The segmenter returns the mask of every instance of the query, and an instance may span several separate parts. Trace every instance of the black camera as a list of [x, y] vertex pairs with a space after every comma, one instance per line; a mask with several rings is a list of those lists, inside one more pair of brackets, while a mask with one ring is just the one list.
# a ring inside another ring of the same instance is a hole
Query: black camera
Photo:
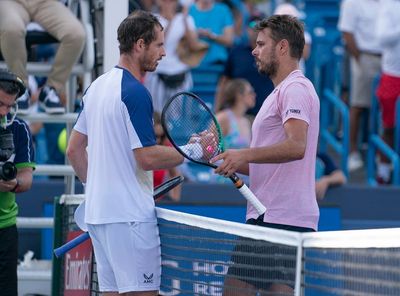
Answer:
[[15, 153], [15, 149], [14, 144], [13, 135], [11, 131], [0, 127], [0, 179], [7, 181], [11, 180], [15, 178], [17, 174], [17, 169], [14, 163]]

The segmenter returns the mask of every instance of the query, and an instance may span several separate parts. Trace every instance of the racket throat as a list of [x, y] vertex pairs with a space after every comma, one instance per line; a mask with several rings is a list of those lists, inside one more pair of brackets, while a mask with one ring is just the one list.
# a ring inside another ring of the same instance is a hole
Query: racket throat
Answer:
[[239, 189], [244, 185], [243, 179], [242, 181], [236, 174], [232, 174], [234, 175], [230, 176], [230, 178], [233, 182], [236, 188]]

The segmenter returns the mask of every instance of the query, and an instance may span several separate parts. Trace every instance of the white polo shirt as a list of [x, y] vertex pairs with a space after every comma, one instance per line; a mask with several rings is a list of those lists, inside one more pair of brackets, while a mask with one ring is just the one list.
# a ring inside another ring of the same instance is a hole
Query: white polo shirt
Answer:
[[134, 221], [149, 222], [156, 221], [153, 196], [153, 171], [143, 171], [135, 161], [133, 149], [155, 145], [156, 141], [153, 126], [153, 109], [151, 97], [146, 88], [125, 69], [116, 67], [95, 80], [88, 89], [83, 98], [83, 108], [73, 129], [88, 136], [88, 167], [86, 189], [86, 202], [85, 223], [98, 224]]
[[338, 27], [341, 32], [353, 33], [358, 48], [362, 51], [378, 54], [381, 53], [381, 48], [375, 33], [376, 31], [377, 13], [379, 10], [379, 0], [343, 0], [341, 7]]

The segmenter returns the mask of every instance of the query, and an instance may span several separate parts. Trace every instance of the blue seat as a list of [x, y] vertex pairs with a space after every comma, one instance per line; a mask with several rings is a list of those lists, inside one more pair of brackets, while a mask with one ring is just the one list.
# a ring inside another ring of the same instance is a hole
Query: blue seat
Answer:
[[215, 95], [219, 79], [223, 71], [224, 67], [223, 65], [214, 65], [210, 66], [202, 66], [192, 69], [193, 87], [191, 91], [198, 95], [201, 98], [212, 108], [214, 104]]

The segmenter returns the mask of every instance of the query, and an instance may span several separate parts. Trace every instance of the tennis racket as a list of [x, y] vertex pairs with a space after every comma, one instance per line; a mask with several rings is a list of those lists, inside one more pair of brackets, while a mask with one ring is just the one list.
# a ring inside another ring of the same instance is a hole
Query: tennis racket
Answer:
[[[77, 237], [66, 243], [58, 248], [54, 249], [54, 255], [58, 258], [85, 241], [90, 238], [89, 234], [88, 232], [84, 232]], [[161, 197], [175, 187], [183, 182], [184, 178], [183, 176], [177, 176], [163, 183], [155, 188], [153, 197], [156, 200]], [[85, 205], [83, 201], [77, 208], [74, 215], [75, 221], [79, 228], [84, 231], [88, 231], [86, 225], [83, 221], [84, 221], [84, 213]]]
[[[213, 157], [224, 152], [223, 138], [221, 129], [217, 120], [204, 101], [194, 94], [189, 92], [179, 92], [168, 100], [162, 111], [161, 123], [168, 138], [177, 151], [187, 159], [197, 164], [208, 166], [215, 169], [218, 166], [209, 162]], [[229, 177], [236, 187], [247, 200], [257, 211], [259, 215], [265, 214], [266, 209], [264, 206], [237, 175], [234, 174]]]

